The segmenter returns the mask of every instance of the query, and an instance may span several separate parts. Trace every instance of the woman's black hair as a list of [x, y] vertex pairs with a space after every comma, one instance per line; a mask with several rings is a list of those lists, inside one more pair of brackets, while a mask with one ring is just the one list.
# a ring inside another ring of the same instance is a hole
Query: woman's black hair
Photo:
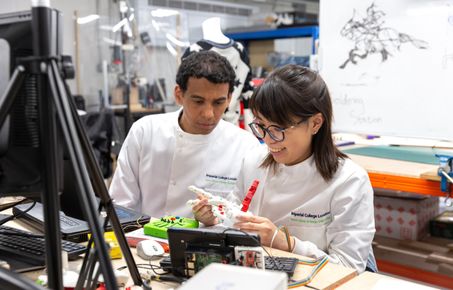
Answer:
[[183, 59], [178, 69], [176, 78], [176, 82], [183, 92], [187, 90], [187, 84], [190, 77], [198, 78], [206, 78], [210, 83], [219, 84], [229, 83], [229, 93], [232, 93], [234, 89], [235, 77], [235, 73], [231, 65], [227, 59], [214, 51], [201, 51], [192, 53]]
[[[316, 166], [324, 180], [329, 181], [338, 169], [340, 159], [344, 159], [348, 156], [338, 150], [333, 141], [332, 134], [332, 124], [333, 116], [331, 98], [327, 87], [324, 81], [318, 73], [305, 67], [297, 65], [286, 65], [273, 71], [266, 79], [261, 86], [256, 89], [250, 100], [250, 108], [255, 115], [259, 114], [268, 120], [281, 126], [286, 127], [293, 125], [295, 118], [307, 119], [316, 114], [321, 113], [324, 119], [322, 126], [313, 137], [311, 146], [313, 151]], [[271, 167], [276, 170], [277, 164], [270, 153], [260, 166], [263, 167]]]

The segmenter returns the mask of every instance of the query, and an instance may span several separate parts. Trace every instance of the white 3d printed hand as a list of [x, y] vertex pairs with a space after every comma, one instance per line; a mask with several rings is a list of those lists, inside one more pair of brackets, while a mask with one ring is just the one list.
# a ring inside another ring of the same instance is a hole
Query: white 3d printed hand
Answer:
[[[204, 190], [199, 188], [192, 185], [188, 187], [189, 190], [197, 194], [199, 194], [207, 198], [208, 204], [212, 206], [212, 211], [214, 215], [218, 218], [219, 222], [224, 224], [226, 226], [232, 226], [236, 221], [236, 216], [241, 213], [244, 214], [241, 210], [241, 206], [234, 203], [224, 198], [218, 196], [214, 196], [214, 195]], [[188, 200], [187, 203], [188, 206], [192, 207], [199, 202], [199, 198], [195, 200]]]

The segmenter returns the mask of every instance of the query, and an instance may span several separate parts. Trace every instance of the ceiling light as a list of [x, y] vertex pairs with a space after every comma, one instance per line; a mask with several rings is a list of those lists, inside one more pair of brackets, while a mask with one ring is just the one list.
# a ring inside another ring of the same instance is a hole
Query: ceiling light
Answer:
[[179, 14], [179, 12], [175, 10], [165, 9], [156, 9], [151, 11], [151, 15], [154, 17], [165, 17], [174, 16]]
[[96, 14], [92, 14], [87, 16], [77, 18], [77, 23], [80, 24], [85, 24], [96, 20], [100, 18], [100, 16]]

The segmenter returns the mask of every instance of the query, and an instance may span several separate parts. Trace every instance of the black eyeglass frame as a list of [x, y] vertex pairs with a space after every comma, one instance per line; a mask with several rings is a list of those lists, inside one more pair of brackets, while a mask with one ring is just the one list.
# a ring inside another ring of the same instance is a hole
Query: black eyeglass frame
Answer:
[[[271, 125], [267, 127], [265, 127], [261, 124], [254, 122], [249, 123], [248, 125], [250, 128], [252, 132], [257, 138], [262, 139], [266, 136], [266, 133], [268, 133], [271, 139], [275, 140], [273, 141], [281, 142], [285, 140], [285, 131], [291, 129], [292, 129], [305, 122], [309, 119], [307, 118], [308, 119], [303, 119], [296, 123], [288, 127], [284, 128], [275, 125]], [[276, 130], [282, 133], [282, 138], [280, 139], [273, 135], [269, 129], [269, 128], [273, 128], [271, 127], [276, 128]], [[263, 134], [261, 137], [261, 134], [256, 130], [254, 126], [257, 126], [263, 130]]]

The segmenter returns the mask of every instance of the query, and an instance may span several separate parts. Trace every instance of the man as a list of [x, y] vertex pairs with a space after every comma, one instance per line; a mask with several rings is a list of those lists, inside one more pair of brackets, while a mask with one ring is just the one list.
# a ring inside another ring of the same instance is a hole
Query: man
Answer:
[[234, 86], [235, 74], [229, 62], [223, 57], [213, 51], [204, 51], [192, 54], [183, 60], [178, 70], [174, 94], [177, 102], [183, 108], [176, 112], [143, 117], [133, 124], [119, 154], [117, 167], [110, 189], [110, 194], [116, 203], [155, 217], [167, 215], [192, 216], [191, 209], [185, 202], [196, 197], [187, 188], [191, 184], [213, 193], [225, 197], [233, 188], [241, 167], [242, 160], [246, 152], [259, 144], [258, 140], [250, 133], [222, 120], [222, 116], [229, 104]]

